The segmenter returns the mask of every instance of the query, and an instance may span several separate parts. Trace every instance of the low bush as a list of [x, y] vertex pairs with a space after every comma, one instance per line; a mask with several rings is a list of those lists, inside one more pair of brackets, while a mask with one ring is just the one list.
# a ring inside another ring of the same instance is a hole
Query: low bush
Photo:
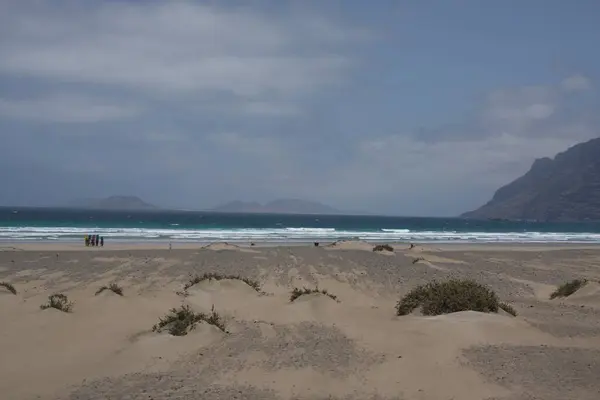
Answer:
[[443, 282], [432, 282], [418, 286], [412, 290], [401, 299], [396, 306], [397, 315], [407, 315], [419, 307], [424, 315], [437, 315], [469, 310], [481, 312], [498, 312], [500, 304], [496, 295], [492, 290], [487, 287], [472, 280], [466, 279], [463, 280], [455, 279]]
[[381, 245], [376, 245], [373, 249], [374, 252], [386, 251], [393, 252], [393, 247], [387, 244], [379, 244]]
[[43, 310], [50, 308], [54, 308], [67, 313], [72, 312], [73, 306], [74, 303], [69, 301], [67, 296], [61, 293], [57, 294], [49, 295], [49, 299], [48, 303], [42, 305], [39, 307]]
[[318, 288], [314, 289], [305, 288], [301, 289], [298, 288], [294, 288], [291, 294], [290, 298], [290, 302], [292, 302], [301, 296], [304, 295], [315, 293], [317, 293], [325, 295], [336, 301], [338, 301], [338, 300], [337, 296], [331, 293], [330, 293], [325, 289], [319, 290]]
[[550, 300], [558, 297], [567, 297], [573, 294], [587, 283], [587, 280], [583, 279], [576, 279], [565, 283], [561, 285], [550, 295]]
[[114, 283], [113, 283], [108, 286], [103, 286], [98, 289], [95, 294], [95, 295], [99, 295], [101, 293], [106, 290], [109, 290], [120, 296], [123, 296], [123, 289], [118, 284]]
[[11, 283], [5, 282], [0, 282], [0, 287], [4, 287], [5, 288], [9, 291], [14, 295], [18, 294], [15, 288]]
[[224, 323], [220, 315], [215, 310], [213, 305], [210, 314], [202, 313], [195, 313], [188, 305], [183, 305], [179, 308], [174, 308], [170, 310], [169, 314], [159, 320], [159, 323], [153, 326], [152, 331], [155, 332], [160, 332], [166, 329], [172, 336], [185, 336], [192, 330], [195, 328], [196, 324], [203, 321], [220, 329], [221, 331], [226, 332]]

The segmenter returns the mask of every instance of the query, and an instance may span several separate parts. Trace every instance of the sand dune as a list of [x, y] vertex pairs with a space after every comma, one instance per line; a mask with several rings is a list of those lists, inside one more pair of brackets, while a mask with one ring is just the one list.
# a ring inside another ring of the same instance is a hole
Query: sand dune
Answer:
[[354, 250], [373, 251], [374, 245], [363, 241], [357, 240], [341, 240], [333, 243], [324, 247], [327, 249], [330, 250]]
[[600, 308], [600, 283], [593, 281], [588, 281], [586, 284], [574, 293], [562, 300], [567, 303], [585, 306]]
[[241, 247], [237, 245], [231, 244], [224, 242], [220, 243], [211, 243], [201, 248], [204, 249], [216, 251], [225, 251], [223, 250], [236, 251], [253, 253], [257, 253], [257, 251], [253, 250], [253, 249]]
[[[600, 366], [593, 354], [600, 354], [600, 283], [590, 282], [569, 298], [550, 302], [545, 292], [573, 276], [592, 276], [600, 266], [600, 250], [582, 253], [582, 265], [563, 268], [573, 258], [570, 250], [552, 251], [552, 255], [503, 250], [500, 258], [497, 250], [416, 252], [427, 260], [413, 265], [413, 254], [399, 246], [395, 257], [381, 257], [363, 242], [343, 242], [327, 249], [369, 250], [333, 254], [311, 246], [251, 249], [258, 257], [230, 245], [214, 244], [209, 250], [236, 250], [198, 252], [197, 248], [172, 250], [107, 250], [100, 258], [96, 251], [65, 251], [58, 257], [34, 250], [0, 254], [0, 280], [13, 283], [18, 292], [16, 296], [0, 288], [0, 392], [5, 399], [172, 399], [399, 399], [432, 400], [462, 399], [549, 400], [569, 398], [569, 393], [576, 393], [578, 399], [598, 399]], [[468, 311], [436, 316], [395, 316], [395, 303], [416, 284], [452, 277], [471, 278], [488, 285], [520, 312], [517, 317]], [[184, 337], [151, 329], [171, 309], [183, 306], [197, 313], [216, 311], [223, 318], [227, 333], [202, 321]], [[182, 291], [189, 277], [207, 272], [237, 275], [260, 281], [260, 291], [237, 279], [204, 280]], [[51, 293], [64, 292], [74, 304], [72, 313], [40, 308]], [[319, 293], [305, 294], [291, 301], [292, 288], [326, 289], [338, 299]], [[96, 294], [100, 287], [115, 282], [123, 288], [123, 297], [109, 290]], [[510, 357], [528, 365], [525, 369], [515, 364]], [[535, 267], [544, 261], [546, 270]], [[555, 380], [565, 376], [558, 388]]]

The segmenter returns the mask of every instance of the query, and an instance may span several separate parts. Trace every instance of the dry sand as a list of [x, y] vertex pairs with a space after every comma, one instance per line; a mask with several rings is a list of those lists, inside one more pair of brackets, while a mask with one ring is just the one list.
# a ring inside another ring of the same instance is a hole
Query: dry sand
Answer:
[[[0, 286], [0, 399], [413, 399], [417, 400], [482, 399], [595, 399], [600, 398], [600, 288], [600, 247], [500, 246], [415, 247], [399, 244], [387, 257], [369, 250], [369, 244], [347, 242], [331, 247], [296, 246], [244, 248], [225, 244], [152, 249], [150, 245], [122, 248], [81, 249], [73, 245], [4, 246], [0, 254], [0, 280], [13, 283], [19, 294], [13, 295]], [[395, 316], [394, 306], [399, 297], [418, 284], [452, 277], [471, 278], [490, 286], [517, 309], [519, 316], [465, 312], [433, 317]], [[212, 306], [225, 317], [227, 333], [203, 323], [185, 337], [175, 337], [165, 333], [152, 333], [151, 328], [169, 309], [184, 304], [197, 311], [209, 311]], [[235, 274], [258, 280], [266, 294], [261, 294], [238, 280], [205, 281], [190, 288], [185, 297], [178, 293], [190, 275], [208, 272]], [[576, 278], [587, 278], [591, 282], [568, 299], [547, 299], [557, 284]], [[74, 303], [73, 313], [39, 309], [51, 293], [64, 292]], [[318, 287], [338, 296], [338, 302], [320, 294], [305, 295], [290, 303], [289, 298], [292, 287]], [[116, 281], [125, 289], [123, 298], [107, 290], [96, 296], [99, 287]]]

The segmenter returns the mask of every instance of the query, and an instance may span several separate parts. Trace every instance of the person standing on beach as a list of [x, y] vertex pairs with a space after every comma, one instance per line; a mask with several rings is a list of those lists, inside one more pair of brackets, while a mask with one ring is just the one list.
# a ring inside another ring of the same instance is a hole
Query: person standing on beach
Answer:
[[84, 237], [85, 246], [88, 247], [89, 247], [89, 236], [87, 233]]
[[104, 245], [104, 237], [102, 237], [104, 236], [100, 237], [100, 246], [103, 247]]

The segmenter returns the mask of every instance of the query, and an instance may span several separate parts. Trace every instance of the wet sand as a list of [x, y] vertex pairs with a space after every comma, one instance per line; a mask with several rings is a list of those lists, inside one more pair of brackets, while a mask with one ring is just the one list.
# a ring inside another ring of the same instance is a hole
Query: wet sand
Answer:
[[[396, 399], [507, 399], [600, 399], [600, 246], [566, 245], [433, 245], [409, 249], [407, 244], [394, 244], [394, 252], [376, 253], [366, 243], [346, 242], [331, 246], [256, 247], [216, 244], [207, 246], [174, 244], [170, 252], [167, 244], [123, 245], [89, 248], [72, 244], [0, 244], [0, 280], [14, 284], [17, 296], [0, 287], [0, 392], [5, 399]], [[394, 306], [400, 297], [418, 284], [451, 278], [472, 278], [493, 288], [501, 299], [513, 305], [519, 316], [463, 312], [433, 317], [414, 315], [396, 317]], [[207, 313], [212, 307], [224, 317], [228, 333], [203, 323], [185, 337], [153, 332], [151, 328], [170, 309], [183, 304]], [[181, 295], [182, 288], [190, 276], [207, 272], [239, 275], [260, 281], [264, 295], [237, 280], [202, 282]], [[590, 283], [566, 299], [548, 299], [555, 286], [576, 278], [587, 278]], [[52, 293], [65, 293], [74, 304], [72, 313], [39, 309]], [[336, 294], [338, 301], [316, 293], [289, 302], [292, 288], [317, 287]], [[123, 287], [124, 297], [108, 291], [95, 295], [99, 287], [114, 282]]]

